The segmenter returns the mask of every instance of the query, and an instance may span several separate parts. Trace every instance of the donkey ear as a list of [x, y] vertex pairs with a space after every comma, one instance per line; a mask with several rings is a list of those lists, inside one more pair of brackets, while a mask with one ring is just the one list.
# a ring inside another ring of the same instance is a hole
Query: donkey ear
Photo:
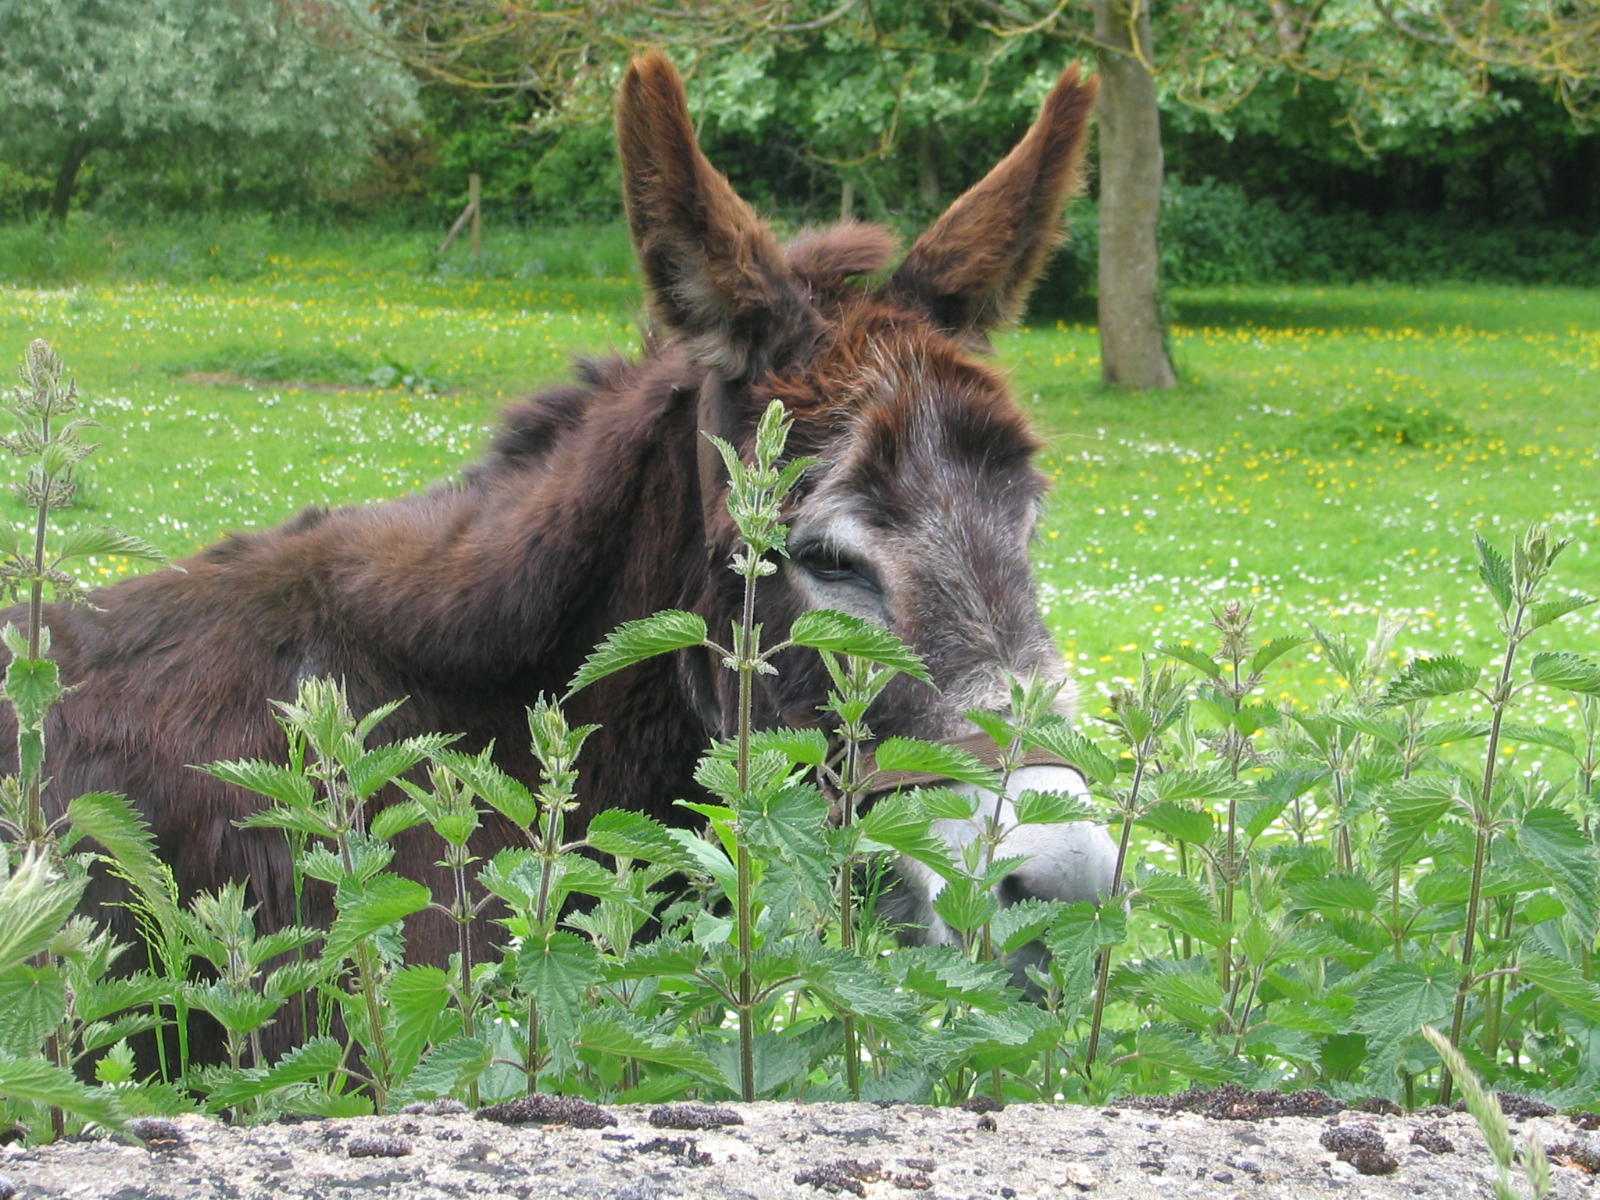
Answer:
[[925, 307], [941, 325], [955, 332], [979, 336], [1019, 315], [1048, 255], [1064, 236], [1060, 211], [1065, 200], [1081, 189], [1085, 134], [1098, 86], [1096, 79], [1080, 80], [1076, 66], [1065, 72], [1045, 101], [1041, 113], [1019, 144], [982, 180], [960, 197], [916, 242], [888, 286]]
[[617, 108], [617, 125], [626, 207], [635, 246], [647, 284], [652, 315], [665, 327], [687, 338], [696, 361], [733, 379], [752, 377], [808, 342], [816, 318], [771, 233], [698, 148], [681, 79], [664, 54], [651, 52], [633, 60], [622, 85]]

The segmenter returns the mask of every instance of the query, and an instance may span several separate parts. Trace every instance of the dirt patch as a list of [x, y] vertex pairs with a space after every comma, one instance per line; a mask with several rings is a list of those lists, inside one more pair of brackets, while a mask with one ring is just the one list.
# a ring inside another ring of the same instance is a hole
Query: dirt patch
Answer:
[[[907, 1105], [773, 1103], [664, 1106], [683, 1110], [657, 1124], [655, 1108], [639, 1106], [580, 1108], [578, 1102], [547, 1097], [519, 1111], [530, 1120], [508, 1125], [448, 1106], [387, 1117], [232, 1127], [197, 1117], [181, 1117], [151, 1129], [164, 1137], [150, 1146], [106, 1138], [38, 1148], [0, 1147], [0, 1197], [13, 1188], [17, 1200], [321, 1200], [375, 1197], [415, 1200], [816, 1200], [832, 1194], [875, 1200], [927, 1196], [947, 1200], [1058, 1200], [1077, 1196], [1148, 1200], [1188, 1197], [1372, 1200], [1492, 1200], [1494, 1168], [1477, 1127], [1464, 1113], [1425, 1117], [1344, 1111], [1331, 1116], [1270, 1115], [1239, 1121], [1240, 1095], [1222, 1106], [1230, 1116], [1207, 1116], [1195, 1092], [1194, 1111], [1011, 1104], [997, 1113]], [[1592, 1197], [1600, 1140], [1566, 1117], [1512, 1117], [1517, 1136], [1531, 1131], [1553, 1150], [1553, 1195], [1561, 1200]], [[670, 1133], [669, 1119], [691, 1124], [692, 1136]], [[1362, 1174], [1363, 1166], [1389, 1166], [1389, 1174]], [[1268, 1106], [1257, 1097], [1245, 1105], [1259, 1112]]]

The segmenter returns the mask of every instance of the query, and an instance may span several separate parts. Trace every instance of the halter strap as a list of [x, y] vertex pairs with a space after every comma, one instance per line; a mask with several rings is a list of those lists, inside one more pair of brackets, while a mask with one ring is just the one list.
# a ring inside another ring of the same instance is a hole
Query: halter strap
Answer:
[[[872, 799], [905, 788], [948, 783], [949, 778], [934, 772], [908, 771], [876, 771], [875, 758], [868, 752], [863, 764], [869, 772], [876, 772], [871, 783], [862, 793], [862, 800]], [[999, 764], [1003, 752], [987, 734], [979, 732], [965, 737], [946, 740], [943, 744], [972, 753], [985, 767], [996, 768]], [[1079, 770], [1074, 764], [1052, 751], [1037, 746], [1027, 750], [1016, 766], [1056, 766]]]

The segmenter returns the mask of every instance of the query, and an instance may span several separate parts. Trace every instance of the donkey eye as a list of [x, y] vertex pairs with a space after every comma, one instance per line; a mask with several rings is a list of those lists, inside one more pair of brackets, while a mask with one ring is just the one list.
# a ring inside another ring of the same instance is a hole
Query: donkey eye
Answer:
[[791, 550], [791, 559], [811, 576], [823, 582], [840, 583], [866, 588], [875, 592], [879, 590], [875, 576], [864, 563], [832, 543], [820, 541], [802, 543]]

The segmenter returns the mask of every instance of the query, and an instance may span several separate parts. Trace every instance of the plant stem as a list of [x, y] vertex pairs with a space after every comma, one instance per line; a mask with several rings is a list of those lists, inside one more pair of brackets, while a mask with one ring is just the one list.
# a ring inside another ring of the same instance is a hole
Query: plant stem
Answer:
[[[741, 1098], [747, 1102], [755, 1100], [753, 947], [753, 905], [750, 855], [740, 830], [736, 845], [736, 901], [739, 947], [738, 1012]], [[753, 677], [758, 657], [754, 624], [755, 564], [752, 560], [750, 572], [745, 575], [741, 622], [738, 632], [737, 763], [739, 793], [748, 798], [753, 695]]]
[[[855, 856], [853, 852], [846, 854], [840, 867], [838, 893], [841, 947], [853, 951], [856, 945], [853, 906], [853, 871]], [[842, 778], [843, 782], [840, 827], [848, 830], [853, 821], [859, 777], [859, 741], [852, 735], [856, 730], [847, 730]], [[842, 1013], [843, 1039], [847, 1088], [852, 1100], [859, 1100], [861, 1087], [859, 1036], [854, 1013]]]
[[[1467, 999], [1473, 982], [1471, 970], [1474, 953], [1484, 871], [1487, 861], [1490, 836], [1493, 826], [1492, 800], [1502, 727], [1511, 696], [1511, 681], [1516, 653], [1524, 634], [1522, 630], [1528, 598], [1525, 589], [1519, 589], [1516, 614], [1511, 626], [1499, 681], [1491, 696], [1492, 718], [1478, 803], [1474, 807], [1475, 840], [1473, 868], [1463, 940], [1459, 982], [1453, 1010], [1450, 1043], [1459, 1047]], [[1452, 1077], [1447, 1066], [1442, 1073], [1438, 1103], [1448, 1106], [1452, 1098]]]
[[[1107, 895], [1109, 901], [1114, 902], [1121, 888], [1139, 792], [1146, 767], [1145, 753], [1141, 753], [1136, 761], [1119, 841], [1118, 852], [1111, 885]], [[1111, 956], [1109, 948], [1102, 950], [1098, 969], [1095, 1002], [1089, 1042], [1085, 1057], [1085, 1069], [1092, 1067], [1097, 1056], [1107, 991]], [[1148, 753], [1148, 744], [1142, 750]]]

